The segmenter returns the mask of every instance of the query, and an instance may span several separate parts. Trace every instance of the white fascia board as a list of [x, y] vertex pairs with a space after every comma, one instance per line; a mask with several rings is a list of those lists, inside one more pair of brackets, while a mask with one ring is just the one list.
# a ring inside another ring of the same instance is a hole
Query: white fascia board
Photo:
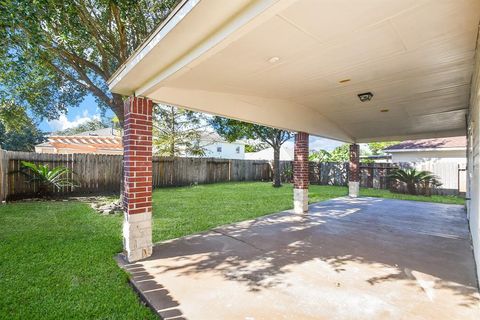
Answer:
[[[265, 20], [274, 15], [293, 2], [295, 0], [260, 0], [255, 2], [239, 13], [227, 23], [220, 28], [216, 30], [206, 39], [205, 39], [186, 54], [181, 57], [177, 62], [173, 64], [146, 83], [134, 91], [137, 96], [144, 96], [148, 97], [159, 85], [164, 80], [181, 71], [182, 69], [188, 71], [190, 64], [207, 58], [234, 41], [248, 30], [247, 26], [252, 20], [256, 19], [255, 25]], [[262, 13], [266, 13], [263, 17], [259, 17]], [[277, 4], [274, 9], [272, 7]]]
[[390, 136], [384, 136], [364, 137], [358, 138], [355, 142], [360, 143], [381, 142], [392, 141], [417, 140], [419, 139], [442, 138], [460, 136], [464, 136], [466, 128], [458, 128], [460, 129], [455, 129], [447, 131], [442, 131], [426, 132], [413, 134], [409, 134]]
[[168, 33], [172, 31], [177, 24], [184, 19], [186, 15], [192, 11], [193, 9], [201, 0], [183, 0], [174, 10], [148, 39], [143, 43], [111, 77], [108, 81], [109, 90], [111, 90], [121, 81], [124, 76], [138, 64], [138, 62], [142, 60]]
[[154, 92], [150, 98], [156, 103], [168, 104], [194, 111], [198, 111], [242, 121], [273, 127], [289, 131], [300, 131], [309, 133], [317, 136], [350, 143], [355, 141], [347, 132], [315, 110], [291, 101], [253, 96], [235, 94], [200, 90], [193, 90], [168, 87], [164, 87]]

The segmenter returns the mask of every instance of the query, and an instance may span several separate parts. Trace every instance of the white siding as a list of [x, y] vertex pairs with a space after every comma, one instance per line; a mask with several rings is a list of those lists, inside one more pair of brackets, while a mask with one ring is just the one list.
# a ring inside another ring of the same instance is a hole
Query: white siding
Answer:
[[[479, 49], [477, 49], [476, 56], [475, 70], [472, 79], [472, 83], [470, 96], [469, 125], [469, 137], [468, 168], [470, 169], [469, 176], [469, 189], [467, 193], [471, 200], [467, 200], [467, 205], [471, 232], [477, 268], [478, 277], [480, 278], [480, 209], [479, 205], [480, 191], [480, 173], [479, 169], [480, 163], [479, 151], [480, 135], [479, 127], [480, 97], [480, 60]], [[480, 47], [480, 40], [479, 42], [477, 47]]]
[[420, 170], [430, 171], [439, 177], [442, 184], [441, 188], [444, 189], [459, 190], [462, 192], [466, 189], [465, 181], [463, 178], [464, 172], [459, 172], [459, 168], [465, 169], [467, 163], [466, 150], [445, 150], [443, 151], [411, 151], [393, 152], [391, 153], [392, 157], [391, 161], [394, 163], [408, 163]]
[[202, 142], [201, 144], [205, 149], [205, 157], [211, 157], [227, 159], [244, 159], [245, 155], [245, 145], [238, 143], [216, 142]]
[[461, 168], [465, 168], [465, 160], [463, 164], [456, 162], [435, 162], [425, 161], [427, 162], [413, 163], [414, 167], [419, 170], [423, 170], [431, 172], [437, 176], [442, 184], [441, 189], [461, 190], [465, 189], [465, 185], [459, 185], [459, 165]]
[[417, 151], [407, 152], [392, 152], [392, 162], [396, 163], [399, 162], [422, 162], [420, 161], [436, 163], [441, 162], [455, 163], [459, 163], [463, 164], [466, 163], [466, 150], [451, 150], [449, 151], [425, 151], [421, 152]]

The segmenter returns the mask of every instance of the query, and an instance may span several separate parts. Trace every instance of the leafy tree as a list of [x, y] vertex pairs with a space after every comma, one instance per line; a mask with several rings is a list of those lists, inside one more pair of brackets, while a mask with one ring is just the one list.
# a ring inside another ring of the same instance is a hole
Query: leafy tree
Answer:
[[368, 143], [368, 146], [373, 156], [374, 155], [380, 155], [384, 154], [382, 150], [392, 145], [398, 144], [400, 142], [396, 141], [391, 141], [393, 142], [374, 142]]
[[71, 1], [45, 0], [28, 1], [22, 0], [2, 0], [0, 4], [1, 9], [0, 24], [0, 98], [14, 100], [23, 107], [27, 107], [39, 116], [51, 119], [56, 118], [70, 107], [78, 106], [87, 94], [92, 94], [102, 109], [110, 108], [123, 124], [123, 103], [121, 95], [109, 93], [106, 82], [159, 23], [166, 17], [179, 0], [75, 0]]
[[349, 144], [344, 144], [342, 145], [337, 147], [331, 152], [330, 161], [333, 162], [345, 162], [349, 161], [350, 152], [350, 148]]
[[174, 157], [180, 155], [186, 155], [201, 156], [205, 155], [205, 148], [200, 145], [201, 134], [205, 132], [206, 122], [203, 115], [199, 113], [167, 105], [154, 105], [153, 126], [153, 145], [157, 148], [157, 155]]
[[[341, 163], [349, 161], [350, 152], [349, 148], [350, 144], [344, 144], [337, 147], [330, 152], [322, 149], [318, 151], [311, 154], [309, 158], [310, 161], [325, 162], [337, 162]], [[360, 161], [365, 164], [373, 161], [368, 159], [364, 159]], [[361, 150], [361, 155], [365, 155], [364, 150]]]
[[74, 127], [70, 128], [60, 131], [55, 132], [56, 135], [60, 135], [64, 136], [69, 135], [73, 135], [81, 133], [87, 131], [92, 131], [109, 127], [109, 125], [103, 122], [99, 119], [95, 118], [93, 119], [88, 121], [80, 124]]
[[33, 151], [35, 145], [44, 141], [44, 134], [39, 130], [34, 122], [27, 114], [23, 108], [11, 102], [4, 102], [0, 104], [0, 147], [3, 149], [15, 151]]
[[321, 150], [311, 153], [309, 157], [309, 161], [324, 162], [329, 162], [331, 158], [331, 153], [326, 150], [322, 149], [319, 149]]
[[268, 148], [269, 146], [268, 144], [261, 142], [259, 143], [250, 143], [245, 145], [245, 152], [248, 153], [257, 152]]
[[259, 140], [271, 146], [274, 151], [273, 174], [273, 187], [281, 187], [280, 156], [280, 149], [282, 144], [290, 139], [292, 136], [291, 132], [287, 131], [263, 126], [220, 117], [211, 118], [210, 123], [217, 132], [220, 135], [231, 142], [242, 138]]
[[310, 155], [309, 159], [313, 161], [326, 162], [345, 162], [349, 161], [349, 144], [343, 144], [343, 145], [336, 147], [333, 151], [329, 152], [323, 149], [313, 153]]

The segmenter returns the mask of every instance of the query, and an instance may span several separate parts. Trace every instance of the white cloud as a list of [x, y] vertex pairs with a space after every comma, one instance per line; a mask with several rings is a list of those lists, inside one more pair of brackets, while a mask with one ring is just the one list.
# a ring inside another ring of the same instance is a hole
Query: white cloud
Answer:
[[59, 131], [78, 126], [79, 125], [94, 119], [100, 119], [100, 115], [97, 114], [92, 116], [89, 116], [88, 110], [85, 110], [82, 115], [83, 116], [78, 116], [73, 120], [69, 120], [65, 114], [61, 114], [59, 118], [53, 120], [47, 121], [47, 123], [50, 127], [52, 131]]

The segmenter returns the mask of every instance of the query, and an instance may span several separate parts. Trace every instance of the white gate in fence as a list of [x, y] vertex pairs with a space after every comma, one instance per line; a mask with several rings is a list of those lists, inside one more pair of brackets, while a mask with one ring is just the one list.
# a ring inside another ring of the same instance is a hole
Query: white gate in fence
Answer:
[[440, 178], [442, 185], [440, 189], [462, 192], [466, 192], [466, 164], [461, 164], [457, 162], [422, 162], [420, 163], [410, 163], [409, 165], [416, 168], [418, 170], [423, 170], [431, 172]]

